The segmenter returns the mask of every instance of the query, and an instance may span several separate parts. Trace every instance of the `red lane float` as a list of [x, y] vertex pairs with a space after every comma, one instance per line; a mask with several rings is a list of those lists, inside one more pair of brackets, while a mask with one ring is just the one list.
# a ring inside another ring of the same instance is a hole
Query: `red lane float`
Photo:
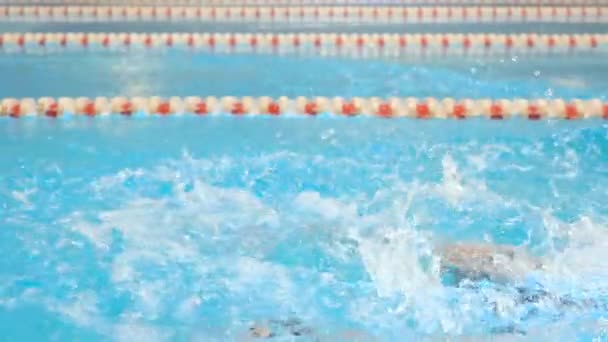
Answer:
[[16, 118], [35, 115], [56, 118], [65, 114], [95, 117], [113, 114], [128, 116], [139, 114], [166, 116], [193, 114], [200, 116], [226, 114], [238, 116], [251, 115], [267, 115], [271, 116], [292, 115], [314, 116], [323, 113], [349, 117], [358, 116], [375, 116], [385, 118], [407, 117], [422, 119], [464, 119], [474, 117], [485, 117], [492, 120], [504, 120], [515, 117], [526, 118], [530, 120], [551, 119], [563, 119], [572, 120], [590, 118], [601, 118], [608, 119], [608, 104], [598, 99], [585, 100], [575, 99], [566, 101], [562, 99], [476, 99], [394, 98], [336, 98], [317, 97], [313, 98], [299, 97], [293, 99], [285, 97], [276, 98], [264, 97], [257, 98], [249, 97], [238, 98], [234, 97], [188, 97], [184, 98], [174, 97], [167, 98], [155, 97], [146, 98], [136, 97], [132, 98], [120, 97], [110, 98], [100, 97], [92, 99], [86, 98], [51, 98], [45, 97], [37, 100], [8, 98], [0, 100], [0, 115]]

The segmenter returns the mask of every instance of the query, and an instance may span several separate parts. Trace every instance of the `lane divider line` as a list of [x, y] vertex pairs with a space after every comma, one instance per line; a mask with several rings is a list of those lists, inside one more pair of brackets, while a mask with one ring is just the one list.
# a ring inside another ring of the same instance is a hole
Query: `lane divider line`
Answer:
[[368, 98], [316, 97], [312, 98], [300, 97], [291, 98], [283, 97], [276, 98], [266, 97], [192, 97], [155, 97], [73, 98], [67, 97], [55, 98], [45, 97], [37, 99], [27, 98], [22, 99], [8, 98], [0, 100], [0, 116], [17, 118], [29, 116], [43, 116], [55, 118], [65, 115], [74, 115], [94, 117], [112, 115], [130, 116], [135, 115], [151, 115], [162, 116], [191, 114], [200, 116], [213, 115], [226, 115], [243, 116], [252, 115], [273, 116], [290, 115], [313, 116], [321, 114], [331, 114], [339, 116], [374, 116], [387, 118], [450, 119], [462, 119], [480, 117], [496, 120], [521, 117], [531, 120], [550, 119], [564, 119], [568, 120], [596, 118], [608, 119], [608, 103], [599, 99], [582, 100], [578, 99], [567, 100], [561, 99], [502, 99], [404, 98], [393, 97], [389, 98], [372, 97]]
[[449, 33], [417, 34], [291, 33], [98, 33], [5, 33], [0, 35], [0, 52], [9, 53], [27, 52], [38, 53], [53, 53], [88, 50], [97, 52], [106, 51], [178, 49], [220, 53], [293, 53], [332, 56], [336, 55], [369, 58], [384, 56], [468, 55], [559, 54], [599, 52], [608, 52], [608, 34], [537, 34], [533, 33], [515, 34], [453, 34]]
[[274, 6], [341, 5], [398, 5], [421, 6], [427, 5], [438, 6], [452, 5], [459, 6], [468, 5], [523, 6], [538, 5], [545, 6], [553, 5], [566, 6], [597, 5], [608, 5], [608, 0], [372, 0], [374, 1], [366, 0], [0, 0], [0, 5], [39, 5], [72, 6], [76, 5], [87, 6], [112, 5], [135, 6]]
[[0, 21], [55, 22], [152, 21], [180, 21], [223, 22], [322, 22], [365, 23], [391, 24], [398, 23], [488, 23], [542, 22], [573, 23], [604, 23], [608, 21], [608, 7], [590, 6], [581, 7], [569, 6], [541, 6], [537, 7], [521, 6], [510, 7], [506, 6], [491, 6], [477, 7], [465, 6], [457, 7], [435, 6], [412, 7], [362, 6], [336, 6], [332, 7], [320, 6], [285, 7], [225, 7], [203, 6], [174, 7], [160, 6], [155, 7], [145, 6], [1, 6], [0, 11]]

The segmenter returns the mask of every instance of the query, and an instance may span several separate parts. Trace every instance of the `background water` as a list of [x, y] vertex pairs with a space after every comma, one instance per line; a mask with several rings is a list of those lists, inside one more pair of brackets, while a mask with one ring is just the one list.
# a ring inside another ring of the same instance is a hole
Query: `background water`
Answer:
[[524, 55], [475, 57], [416, 57], [385, 59], [364, 59], [262, 54], [214, 54], [175, 50], [146, 51], [142, 49], [109, 52], [97, 51], [53, 52], [45, 54], [43, 48], [37, 54], [0, 53], [0, 72], [9, 82], [0, 82], [0, 94], [5, 97], [78, 96], [224, 96], [347, 96], [391, 96], [497, 98], [604, 98], [608, 95], [606, 54], [601, 53], [586, 53], [545, 56]]
[[[608, 268], [606, 261], [608, 218], [608, 125], [604, 120], [567, 121], [481, 120], [455, 121], [330, 117], [185, 117], [26, 118], [0, 118], [0, 320], [2, 340], [75, 340], [184, 341], [243, 340], [252, 324], [296, 318], [313, 332], [299, 340], [382, 340], [464, 338], [583, 341], [608, 339]], [[83, 52], [0, 53], [0, 97], [153, 95], [168, 96], [377, 96], [606, 98], [608, 71], [603, 54], [371, 60], [267, 55], [217, 55], [176, 50], [99, 52], [93, 49]], [[457, 288], [439, 275], [436, 247], [447, 242], [485, 242], [520, 245], [545, 260], [547, 269], [533, 276], [551, 295], [525, 302], [516, 287], [534, 288], [532, 279], [517, 284], [469, 283]], [[55, 24], [1, 23], [0, 31], [135, 31], [166, 30], [160, 23], [98, 24]], [[204, 25], [172, 23], [171, 31], [285, 31], [286, 25]], [[556, 25], [474, 25], [481, 32], [555, 31]], [[392, 27], [397, 32], [476, 30], [466, 25]], [[604, 32], [606, 26], [558, 25], [562, 32]], [[293, 26], [293, 30], [327, 31], [324, 25]], [[363, 27], [344, 26], [338, 30], [359, 32]], [[276, 340], [293, 340], [293, 336], [278, 336]], [[364, 29], [386, 31], [381, 25]]]
[[[15, 340], [215, 340], [242, 340], [253, 321], [298, 318], [320, 339], [329, 341], [356, 335], [366, 341], [447, 336], [572, 340], [606, 339], [608, 268], [605, 264], [607, 239], [608, 125], [601, 120], [541, 122], [468, 120], [458, 121], [385, 120], [372, 118], [255, 118], [186, 116], [169, 118], [85, 118], [0, 120], [0, 242], [4, 254], [0, 261], [0, 317], [4, 339]], [[526, 246], [535, 254], [546, 258], [547, 270], [534, 276], [553, 296], [532, 303], [522, 302], [514, 286], [482, 282], [459, 287], [445, 285], [438, 273], [435, 246], [446, 241], [488, 241]]]

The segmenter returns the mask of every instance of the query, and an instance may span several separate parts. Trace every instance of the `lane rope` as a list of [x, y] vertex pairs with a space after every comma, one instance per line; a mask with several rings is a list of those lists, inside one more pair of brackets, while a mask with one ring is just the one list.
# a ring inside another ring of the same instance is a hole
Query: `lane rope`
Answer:
[[266, 97], [193, 97], [139, 97], [55, 98], [45, 97], [37, 99], [27, 98], [22, 99], [8, 98], [0, 100], [0, 116], [17, 118], [31, 116], [59, 117], [63, 115], [97, 116], [118, 115], [128, 116], [137, 115], [158, 115], [162, 116], [187, 114], [204, 116], [209, 115], [233, 115], [237, 116], [256, 115], [273, 116], [290, 115], [313, 116], [321, 114], [330, 114], [349, 117], [362, 115], [389, 118], [448, 119], [462, 119], [480, 117], [496, 120], [507, 119], [511, 117], [523, 117], [531, 120], [550, 119], [564, 119], [569, 120], [591, 118], [599, 118], [608, 119], [608, 103], [599, 99], [580, 100], [546, 99], [504, 99], [400, 98], [395, 97], [387, 98], [372, 97], [368, 98], [316, 97], [312, 98], [300, 97], [291, 98], [283, 97], [276, 98]]
[[0, 33], [0, 52], [9, 53], [29, 52], [36, 53], [52, 53], [89, 50], [99, 52], [103, 51], [152, 50], [175, 49], [222, 53], [290, 53], [334, 56], [334, 55], [370, 58], [381, 56], [474, 55], [504, 55], [523, 54], [540, 55], [600, 52], [604, 53], [608, 51], [608, 34], [536, 34], [532, 33], [516, 34], [453, 34], [449, 33], [433, 34], [381, 34], [297, 33], [119, 33]]
[[507, 6], [528, 6], [532, 5], [541, 6], [556, 6], [608, 5], [608, 0], [372, 0], [374, 1], [366, 0], [0, 0], [0, 5], [49, 5], [62, 6], [79, 5], [88, 6], [111, 5], [146, 6], [299, 6], [332, 5], [336, 6], [345, 5], [402, 5], [416, 6], [431, 5], [435, 6], [444, 5], [462, 6], [463, 5], [484, 5]]
[[177, 21], [222, 22], [324, 22], [393, 24], [400, 23], [498, 23], [531, 22], [580, 23], [604, 23], [608, 21], [608, 7], [589, 6], [585, 7], [563, 6], [529, 7], [525, 6], [447, 7], [428, 7], [346, 6], [326, 7], [322, 6], [290, 7], [202, 7], [96, 6], [0, 6], [0, 21], [53, 22], [73, 21], [78, 22], [131, 21]]

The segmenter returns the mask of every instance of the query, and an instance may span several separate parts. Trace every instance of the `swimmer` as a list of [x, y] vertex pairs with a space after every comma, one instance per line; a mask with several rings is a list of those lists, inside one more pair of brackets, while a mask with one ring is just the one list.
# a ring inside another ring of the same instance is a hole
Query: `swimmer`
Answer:
[[[545, 265], [540, 258], [533, 256], [521, 247], [503, 245], [481, 244], [459, 244], [443, 245], [438, 251], [441, 258], [441, 273], [455, 275], [456, 284], [460, 284], [464, 279], [473, 281], [488, 280], [497, 284], [508, 284], [513, 285], [517, 292], [517, 303], [535, 304], [545, 301], [550, 301], [561, 307], [590, 308], [597, 308], [602, 304], [590, 299], [582, 300], [575, 300], [569, 297], [550, 293], [539, 283], [534, 280], [534, 273], [544, 270]], [[465, 286], [476, 286], [470, 283]]]
[[442, 273], [452, 271], [456, 276], [458, 280], [468, 279], [475, 281], [485, 279], [498, 283], [520, 282], [526, 280], [532, 273], [543, 269], [543, 262], [538, 258], [533, 256], [522, 248], [505, 245], [479, 244], [470, 244], [459, 243], [455, 244], [446, 244], [437, 249], [441, 259], [441, 269]]
[[514, 246], [486, 244], [470, 244], [460, 243], [456, 244], [446, 244], [437, 249], [441, 259], [440, 264], [442, 274], [450, 273], [456, 276], [456, 283], [458, 284], [465, 279], [473, 281], [488, 280], [498, 284], [513, 284], [518, 294], [518, 303], [536, 303], [548, 300], [553, 302], [562, 307], [593, 308], [603, 307], [603, 304], [591, 299], [575, 300], [570, 297], [550, 293], [539, 283], [534, 280], [534, 273], [544, 270], [546, 264], [539, 258], [532, 255], [523, 248]]
[[301, 337], [305, 336], [311, 339], [314, 337], [314, 332], [311, 327], [304, 325], [303, 322], [296, 318], [291, 318], [286, 320], [272, 320], [264, 322], [258, 322], [249, 328], [249, 336], [253, 338], [260, 339], [271, 338], [281, 336]]

